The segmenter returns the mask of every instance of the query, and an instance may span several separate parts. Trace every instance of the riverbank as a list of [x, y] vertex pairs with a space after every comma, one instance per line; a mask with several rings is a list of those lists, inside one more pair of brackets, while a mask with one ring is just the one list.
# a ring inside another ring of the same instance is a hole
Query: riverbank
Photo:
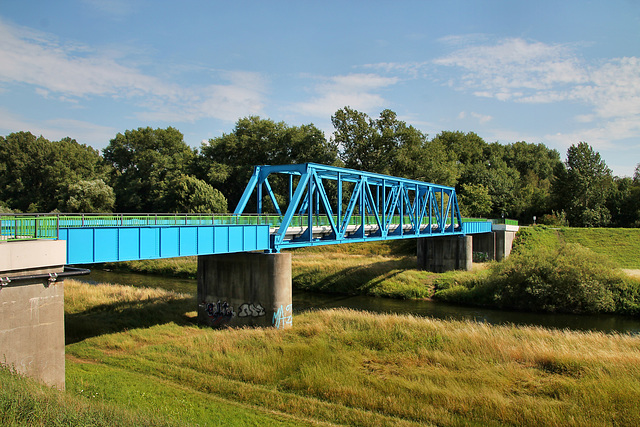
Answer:
[[[540, 226], [521, 229], [514, 246], [514, 254], [526, 253], [504, 263], [475, 264], [472, 272], [455, 271], [439, 274], [416, 270], [416, 241], [411, 239], [381, 242], [321, 246], [293, 250], [292, 277], [294, 288], [316, 292], [407, 299], [437, 299], [451, 303], [532, 311], [634, 314], [640, 313], [640, 278], [634, 269], [640, 269], [640, 229], [585, 229], [565, 228], [556, 229]], [[195, 277], [197, 266], [196, 257], [161, 260], [151, 260], [112, 264], [105, 266], [112, 269], [177, 277]], [[562, 301], [568, 295], [572, 297], [572, 301]]]
[[496, 326], [472, 322], [446, 321], [395, 315], [377, 315], [349, 310], [312, 311], [297, 316], [291, 329], [284, 331], [269, 329], [236, 329], [218, 330], [196, 327], [193, 296], [161, 290], [89, 285], [69, 280], [64, 283], [67, 333], [67, 390], [59, 401], [86, 402], [150, 417], [156, 424], [199, 425], [311, 425], [338, 424], [361, 425], [636, 425], [640, 420], [640, 336], [562, 331], [530, 327]]

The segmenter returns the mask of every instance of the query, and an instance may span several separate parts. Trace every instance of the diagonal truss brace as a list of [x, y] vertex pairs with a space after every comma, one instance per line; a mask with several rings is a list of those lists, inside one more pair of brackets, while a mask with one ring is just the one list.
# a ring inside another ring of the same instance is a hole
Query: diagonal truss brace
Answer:
[[[233, 214], [242, 215], [252, 195], [257, 194], [257, 213], [262, 214], [264, 193], [281, 219], [279, 224], [272, 225], [272, 235], [271, 250], [277, 252], [284, 248], [357, 241], [380, 240], [398, 238], [425, 237], [430, 235], [463, 234], [462, 221], [454, 188], [407, 179], [349, 169], [311, 163], [293, 165], [257, 166]], [[289, 174], [288, 198], [286, 209], [278, 204], [276, 195], [267, 178], [273, 174]]]

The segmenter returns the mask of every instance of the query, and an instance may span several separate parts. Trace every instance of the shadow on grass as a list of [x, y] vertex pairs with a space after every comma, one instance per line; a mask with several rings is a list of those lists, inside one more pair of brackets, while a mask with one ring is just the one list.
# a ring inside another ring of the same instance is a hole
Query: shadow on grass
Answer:
[[111, 304], [102, 304], [83, 312], [65, 314], [65, 338], [66, 344], [76, 343], [85, 339], [100, 335], [119, 332], [137, 328], [147, 328], [153, 326], [172, 322], [181, 325], [191, 325], [196, 323], [196, 319], [186, 314], [197, 310], [196, 298], [190, 297], [168, 300], [161, 298], [154, 298], [131, 302], [115, 302]]
[[332, 274], [327, 274], [326, 270], [317, 268], [305, 269], [298, 274], [294, 274], [293, 281], [294, 286], [299, 289], [328, 293], [336, 293], [352, 295], [362, 294], [366, 294], [381, 283], [396, 276], [406, 269], [411, 268], [415, 268], [415, 258], [411, 257], [403, 258], [344, 268]]

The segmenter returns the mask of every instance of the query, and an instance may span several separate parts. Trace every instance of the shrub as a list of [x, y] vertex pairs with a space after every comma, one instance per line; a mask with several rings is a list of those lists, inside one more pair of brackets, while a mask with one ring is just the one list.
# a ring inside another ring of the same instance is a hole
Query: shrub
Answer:
[[494, 299], [500, 306], [520, 309], [582, 313], [611, 312], [616, 311], [616, 295], [626, 282], [623, 275], [610, 260], [578, 244], [564, 244], [555, 250], [537, 246], [529, 246], [517, 252], [504, 262], [495, 265], [488, 280], [495, 291]]

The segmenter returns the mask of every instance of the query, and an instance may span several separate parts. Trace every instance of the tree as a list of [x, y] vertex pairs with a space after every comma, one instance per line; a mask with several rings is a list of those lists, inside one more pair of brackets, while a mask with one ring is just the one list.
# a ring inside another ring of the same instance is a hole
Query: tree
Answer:
[[153, 129], [148, 127], [135, 130], [128, 130], [123, 134], [119, 132], [103, 151], [105, 160], [114, 167], [113, 182], [116, 195], [116, 202], [117, 210], [121, 212], [151, 212], [174, 211], [174, 207], [166, 200], [170, 182], [184, 174], [188, 174], [192, 166], [196, 153], [183, 141], [183, 136], [177, 129], [170, 127], [166, 129]]
[[66, 200], [61, 209], [66, 212], [82, 213], [103, 212], [112, 212], [115, 205], [115, 196], [113, 188], [104, 183], [103, 179], [96, 179], [94, 180], [85, 180], [74, 183], [68, 187]]
[[459, 204], [462, 216], [469, 217], [486, 217], [491, 213], [492, 207], [492, 201], [487, 188], [481, 184], [463, 184], [459, 196]]
[[557, 199], [562, 201], [567, 213], [567, 217], [571, 226], [578, 226], [595, 227], [609, 225], [612, 216], [606, 206], [606, 201], [612, 189], [613, 181], [611, 171], [599, 154], [588, 144], [583, 141], [576, 145], [572, 145], [567, 152], [566, 170], [558, 174], [560, 179], [556, 179], [554, 189]]
[[[338, 162], [336, 143], [326, 141], [323, 133], [312, 124], [295, 127], [289, 126], [282, 122], [277, 123], [269, 119], [253, 116], [238, 120], [233, 132], [210, 140], [202, 144], [197, 160], [196, 176], [208, 182], [215, 188], [223, 189], [232, 207], [238, 203], [255, 165], [274, 165], [312, 162], [333, 165]], [[271, 184], [275, 192], [282, 194], [286, 193], [285, 186], [289, 184], [275, 176]]]
[[180, 175], [170, 183], [167, 196], [167, 212], [200, 213], [227, 213], [228, 210], [227, 201], [222, 193], [205, 182], [192, 176], [186, 175]]
[[29, 132], [18, 132], [0, 138], [0, 198], [12, 209], [31, 212], [48, 212], [63, 208], [69, 187], [81, 181], [105, 179], [108, 173], [108, 169], [97, 151], [68, 137], [58, 141], [50, 141], [41, 136], [37, 137]]
[[558, 166], [562, 165], [558, 151], [550, 149], [542, 144], [532, 144], [522, 141], [504, 146], [504, 153], [503, 157], [508, 167], [517, 170], [520, 176], [510, 210], [511, 214], [522, 221], [531, 221], [534, 215], [540, 218], [545, 215], [550, 215], [553, 207], [553, 199], [551, 189], [555, 176], [554, 172]]
[[346, 167], [370, 172], [374, 172], [396, 176], [422, 180], [429, 180], [434, 176], [426, 176], [431, 172], [435, 172], [437, 168], [426, 168], [426, 159], [430, 153], [426, 146], [427, 140], [426, 135], [415, 128], [398, 119], [396, 113], [388, 109], [382, 111], [378, 119], [372, 119], [364, 113], [352, 109], [348, 107], [344, 107], [336, 112], [331, 118], [335, 129], [334, 140], [341, 148], [340, 156]]

